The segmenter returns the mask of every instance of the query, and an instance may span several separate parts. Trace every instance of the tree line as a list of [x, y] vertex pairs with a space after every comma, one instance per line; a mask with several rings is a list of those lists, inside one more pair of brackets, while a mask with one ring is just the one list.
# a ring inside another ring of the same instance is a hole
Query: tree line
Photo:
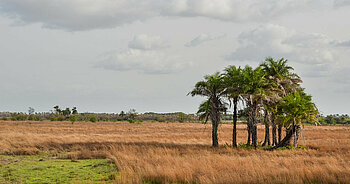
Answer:
[[41, 121], [45, 120], [56, 121], [73, 121], [71, 122], [80, 121], [88, 121], [92, 122], [103, 121], [127, 121], [131, 123], [147, 121], [168, 122], [198, 122], [197, 114], [187, 114], [182, 112], [164, 113], [147, 112], [143, 113], [138, 113], [135, 109], [131, 109], [127, 111], [122, 111], [119, 113], [95, 113], [87, 112], [79, 113], [76, 107], [71, 108], [67, 107], [66, 108], [62, 108], [57, 105], [49, 112], [35, 112], [34, 108], [30, 107], [29, 106], [28, 113], [18, 112], [0, 112], [0, 120], [23, 121]]
[[[312, 101], [311, 96], [305, 93], [305, 89], [301, 87], [302, 79], [295, 73], [293, 73], [294, 68], [287, 64], [287, 60], [283, 58], [276, 60], [268, 56], [260, 65], [255, 68], [248, 65], [244, 67], [236, 66], [232, 65], [227, 67], [221, 72], [217, 72], [211, 75], [204, 76], [204, 79], [196, 83], [194, 89], [187, 95], [207, 97], [205, 101], [199, 105], [198, 113], [200, 118], [206, 122], [211, 119], [212, 127], [212, 147], [218, 147], [218, 136], [217, 134], [218, 126], [221, 120], [221, 114], [225, 113], [231, 107], [233, 111], [233, 123], [232, 146], [237, 148], [237, 119], [239, 113], [245, 117], [247, 121], [247, 144], [257, 148], [258, 144], [257, 129], [258, 119], [262, 116], [264, 120], [265, 130], [265, 139], [262, 146], [268, 146], [272, 145], [274, 149], [284, 146], [291, 145], [291, 140], [294, 136], [294, 142], [292, 145], [297, 146], [298, 139], [304, 122], [318, 122], [317, 118], [319, 114], [317, 107]], [[286, 129], [286, 135], [282, 139], [282, 129]], [[270, 126], [272, 126], [272, 142], [270, 139]]]

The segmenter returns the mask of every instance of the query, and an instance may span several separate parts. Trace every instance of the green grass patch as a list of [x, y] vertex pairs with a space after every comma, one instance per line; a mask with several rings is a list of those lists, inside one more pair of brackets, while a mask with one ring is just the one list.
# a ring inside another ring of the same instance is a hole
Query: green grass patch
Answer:
[[117, 172], [116, 165], [105, 159], [90, 159], [73, 161], [68, 159], [59, 159], [45, 155], [18, 156], [0, 155], [0, 183], [114, 183]]

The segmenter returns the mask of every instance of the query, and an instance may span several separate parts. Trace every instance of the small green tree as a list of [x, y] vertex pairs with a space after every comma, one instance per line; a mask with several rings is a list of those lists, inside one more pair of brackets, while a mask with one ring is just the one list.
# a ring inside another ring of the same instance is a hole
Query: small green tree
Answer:
[[96, 116], [91, 114], [89, 117], [89, 121], [92, 122], [97, 122], [97, 120], [98, 120]]
[[297, 143], [301, 129], [301, 127], [305, 121], [314, 122], [318, 122], [317, 116], [320, 115], [316, 106], [312, 101], [312, 97], [301, 90], [298, 90], [297, 92], [289, 94], [288, 96], [284, 97], [284, 100], [279, 104], [280, 108], [279, 107], [278, 117], [285, 127], [287, 127], [289, 131], [283, 140], [277, 145], [273, 148], [275, 149], [279, 147], [287, 146], [290, 142], [290, 140], [294, 135], [294, 146], [297, 146]]
[[186, 120], [187, 116], [185, 113], [181, 112], [180, 111], [177, 115], [178, 117], [177, 118], [179, 122], [184, 122]]
[[78, 118], [77, 119], [77, 115], [73, 114], [69, 116], [69, 119], [73, 125], [77, 120]]

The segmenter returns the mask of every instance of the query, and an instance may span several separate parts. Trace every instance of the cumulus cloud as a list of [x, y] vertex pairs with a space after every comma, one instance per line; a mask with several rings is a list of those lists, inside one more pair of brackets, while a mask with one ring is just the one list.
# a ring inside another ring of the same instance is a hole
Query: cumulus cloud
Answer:
[[166, 74], [180, 72], [191, 65], [191, 62], [186, 62], [183, 58], [171, 56], [162, 52], [158, 50], [146, 50], [132, 49], [128, 49], [124, 51], [106, 53], [102, 61], [97, 64], [96, 67], [105, 68], [103, 69], [118, 71], [137, 71], [141, 73], [152, 74]]
[[238, 42], [239, 44], [237, 49], [226, 58], [230, 60], [253, 61], [258, 61], [268, 56], [289, 58], [295, 62], [306, 64], [320, 64], [331, 63], [336, 60], [337, 52], [333, 44], [336, 40], [331, 39], [324, 35], [320, 34], [311, 34], [298, 32], [278, 25], [268, 24], [257, 27], [258, 28], [241, 33], [238, 38]]
[[44, 27], [68, 30], [73, 31], [116, 27], [125, 24], [131, 23], [137, 21], [142, 21], [150, 18], [162, 16], [205, 17], [229, 21], [254, 21], [269, 20], [271, 17], [280, 16], [291, 11], [298, 11], [309, 4], [313, 0], [286, 0], [282, 1], [278, 0], [269, 0], [265, 1], [257, 0], [221, 0], [219, 1], [207, 0], [115, 0], [28, 0], [0, 0], [0, 9], [2, 13], [22, 23], [41, 23]]
[[185, 46], [190, 47], [194, 47], [199, 45], [205, 42], [211, 41], [214, 40], [220, 39], [226, 36], [224, 35], [223, 35], [215, 37], [210, 36], [206, 34], [201, 34], [189, 42], [185, 44]]
[[140, 35], [135, 36], [132, 41], [129, 42], [129, 48], [144, 50], [152, 50], [161, 49], [169, 47], [169, 45], [158, 36], [149, 36], [144, 34], [140, 34]]

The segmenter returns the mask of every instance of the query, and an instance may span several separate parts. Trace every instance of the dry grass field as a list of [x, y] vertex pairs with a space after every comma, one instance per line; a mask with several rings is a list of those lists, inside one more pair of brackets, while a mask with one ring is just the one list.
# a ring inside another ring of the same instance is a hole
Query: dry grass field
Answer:
[[[73, 125], [69, 122], [22, 122], [0, 121], [0, 154], [35, 154], [46, 152], [59, 155], [68, 152], [68, 157], [73, 159], [94, 158], [107, 158], [114, 162], [117, 166], [119, 174], [116, 183], [205, 183], [350, 183], [350, 126], [306, 126], [299, 143], [309, 149], [303, 150], [278, 150], [272, 151], [241, 149], [236, 150], [223, 146], [216, 148], [211, 148], [211, 124], [179, 123], [158, 123], [144, 122], [140, 124], [132, 124], [125, 122], [100, 122], [96, 123], [84, 122], [77, 122]], [[232, 125], [224, 124], [219, 127], [219, 139], [220, 145], [231, 144]], [[246, 125], [238, 125], [238, 142], [246, 142]], [[263, 127], [259, 125], [259, 141], [263, 140]]]

